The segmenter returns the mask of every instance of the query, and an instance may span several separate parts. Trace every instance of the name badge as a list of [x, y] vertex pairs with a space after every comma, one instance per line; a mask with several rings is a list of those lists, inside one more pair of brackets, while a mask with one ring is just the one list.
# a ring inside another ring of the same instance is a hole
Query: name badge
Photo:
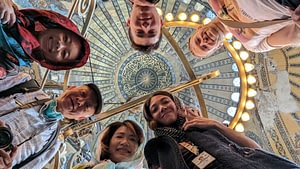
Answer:
[[208, 152], [203, 151], [203, 152], [193, 159], [192, 161], [198, 168], [203, 169], [208, 165], [214, 161], [215, 159], [214, 157], [207, 153]]

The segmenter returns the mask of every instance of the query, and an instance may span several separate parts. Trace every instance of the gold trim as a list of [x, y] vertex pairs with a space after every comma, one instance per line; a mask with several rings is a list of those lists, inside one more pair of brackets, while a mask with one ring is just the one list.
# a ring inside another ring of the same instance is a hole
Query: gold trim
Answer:
[[[241, 84], [240, 97], [239, 103], [235, 115], [231, 121], [229, 125], [230, 128], [234, 128], [238, 122], [243, 112], [247, 98], [247, 78], [246, 73], [243, 62], [242, 61], [236, 51], [232, 46], [233, 45], [229, 44], [225, 39], [223, 42], [225, 47], [226, 47], [231, 54], [237, 65], [239, 72], [240, 80]], [[171, 22], [166, 22], [164, 23], [164, 27], [185, 27], [197, 29], [201, 24], [196, 23], [188, 21], [169, 21]], [[201, 95], [202, 97], [202, 92]]]
[[[176, 42], [175, 40], [169, 32], [164, 26], [162, 29], [162, 31], [164, 35], [168, 40], [172, 46], [175, 50], [184, 66], [191, 80], [195, 80], [196, 78], [196, 76], [182, 50]], [[197, 85], [193, 86], [198, 100], [200, 105], [201, 112], [204, 117], [208, 117], [208, 115], [205, 102], [203, 98], [203, 95], [201, 90], [199, 86], [200, 85]]]
[[47, 69], [43, 77], [43, 79], [40, 85], [40, 88], [43, 89], [46, 83], [46, 81], [50, 72], [50, 69]]
[[[83, 128], [91, 127], [94, 123], [100, 122], [102, 120], [110, 117], [124, 111], [135, 107], [139, 105], [144, 103], [144, 102], [151, 94], [152, 93], [145, 95], [137, 99], [124, 104], [121, 106], [117, 107], [105, 112], [101, 113], [100, 114], [96, 116], [96, 120], [93, 121], [73, 128], [74, 131], [79, 130]], [[177, 86], [168, 90], [168, 91], [173, 93], [178, 92], [184, 89], [197, 85], [199, 85], [202, 81], [210, 79], [216, 77], [220, 74], [219, 70], [215, 70], [197, 77], [197, 79], [191, 81]]]
[[170, 22], [166, 22], [162, 25], [165, 27], [186, 27], [191, 28], [198, 29], [198, 28], [201, 24], [193, 22], [185, 21], [168, 21]]
[[238, 122], [241, 117], [242, 114], [246, 103], [247, 97], [247, 77], [244, 65], [238, 54], [231, 44], [230, 44], [225, 40], [223, 41], [224, 45], [228, 50], [231, 54], [237, 65], [239, 72], [241, 88], [240, 93], [240, 98], [238, 107], [236, 112], [235, 115], [231, 121], [229, 125], [230, 128], [234, 128]]
[[71, 74], [71, 70], [66, 70], [64, 76], [64, 80], [63, 91], [64, 91], [68, 88], [69, 80]]

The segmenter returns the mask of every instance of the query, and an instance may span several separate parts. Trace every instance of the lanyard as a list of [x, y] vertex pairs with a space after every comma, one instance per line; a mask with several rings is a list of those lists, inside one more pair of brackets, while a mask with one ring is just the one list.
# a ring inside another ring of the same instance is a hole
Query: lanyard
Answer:
[[9, 114], [18, 110], [27, 109], [31, 108], [38, 105], [42, 105], [47, 102], [51, 100], [50, 98], [46, 98], [48, 99], [44, 99], [38, 100], [24, 104], [23, 104], [17, 100], [16, 99], [16, 104], [20, 105], [19, 106], [5, 113], [4, 113], [1, 115], [0, 116], [1, 117], [5, 115]]
[[179, 143], [179, 144], [191, 152], [196, 155], [199, 155], [199, 151], [198, 147], [187, 142], [183, 142]]

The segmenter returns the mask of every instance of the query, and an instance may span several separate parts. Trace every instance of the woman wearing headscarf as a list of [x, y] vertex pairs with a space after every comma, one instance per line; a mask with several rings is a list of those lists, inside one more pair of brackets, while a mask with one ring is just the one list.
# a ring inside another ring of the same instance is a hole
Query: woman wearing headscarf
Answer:
[[147, 142], [144, 152], [148, 165], [150, 169], [199, 169], [197, 168], [206, 169], [259, 169], [295, 169], [300, 167], [296, 164], [283, 158], [262, 150], [258, 144], [251, 139], [229, 128], [217, 121], [192, 114], [192, 111], [185, 108], [172, 94], [165, 91], [158, 91], [148, 98], [144, 105], [144, 116], [150, 128], [153, 130], [156, 137]]
[[142, 128], [135, 122], [131, 120], [126, 120], [122, 122], [119, 121], [112, 123], [105, 128], [103, 132], [98, 135], [92, 146], [92, 161], [87, 164], [79, 164], [72, 169], [143, 169], [143, 162], [144, 158], [143, 153], [143, 148], [144, 136]]
[[[11, 16], [9, 19], [1, 18], [2, 23], [0, 25], [0, 79], [4, 77], [11, 72], [15, 72], [20, 67], [25, 66], [30, 67], [32, 62], [35, 61], [42, 66], [52, 70], [66, 70], [83, 66], [86, 62], [89, 56], [90, 48], [87, 40], [81, 36], [77, 26], [68, 18], [58, 13], [48, 10], [26, 9], [18, 10], [10, 0], [5, 0], [0, 3], [0, 17], [7, 16]], [[6, 12], [9, 8], [13, 8], [14, 12], [10, 13]]]

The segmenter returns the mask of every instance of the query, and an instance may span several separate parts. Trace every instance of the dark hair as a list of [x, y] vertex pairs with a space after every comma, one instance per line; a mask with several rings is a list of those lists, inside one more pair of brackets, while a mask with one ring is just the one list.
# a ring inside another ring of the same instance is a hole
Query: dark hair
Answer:
[[162, 31], [160, 32], [159, 39], [156, 43], [149, 45], [139, 45], [134, 42], [132, 38], [131, 30], [130, 26], [128, 30], [129, 40], [130, 38], [132, 48], [134, 48], [134, 49], [147, 54], [151, 53], [152, 51], [158, 49], [161, 41], [162, 39]]
[[181, 102], [179, 98], [166, 91], [157, 91], [148, 97], [144, 104], [143, 109], [143, 113], [144, 117], [146, 120], [150, 129], [152, 129], [152, 130], [158, 127], [160, 124], [157, 123], [153, 118], [151, 113], [150, 108], [151, 99], [155, 96], [159, 95], [163, 95], [169, 97], [175, 104], [178, 110], [183, 108], [183, 104]]
[[148, 2], [153, 4], [157, 4], [160, 0], [145, 0]]
[[129, 120], [124, 120], [126, 121], [120, 122], [120, 121], [112, 123], [106, 127], [105, 131], [101, 139], [101, 150], [100, 161], [103, 160], [109, 159], [110, 158], [109, 147], [110, 142], [114, 134], [120, 127], [124, 126], [132, 130], [133, 133], [137, 136], [138, 140], [138, 142], [137, 143], [139, 147], [144, 141], [144, 136], [143, 131], [140, 126], [133, 121]]
[[96, 100], [97, 105], [96, 105], [95, 109], [95, 113], [93, 114], [99, 114], [101, 112], [103, 104], [101, 91], [100, 90], [97, 85], [93, 83], [88, 83], [90, 84], [84, 84], [87, 86], [93, 91], [96, 96], [97, 99]]

